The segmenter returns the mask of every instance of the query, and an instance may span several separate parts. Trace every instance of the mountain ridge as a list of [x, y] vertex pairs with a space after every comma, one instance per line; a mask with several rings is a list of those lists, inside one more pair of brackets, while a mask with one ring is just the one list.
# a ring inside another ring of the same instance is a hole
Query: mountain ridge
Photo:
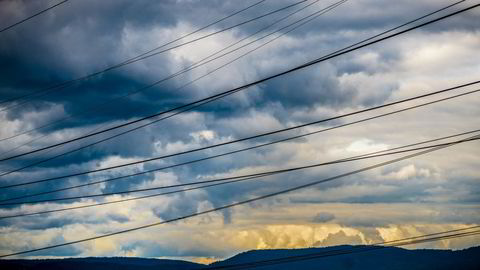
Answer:
[[[303, 256], [313, 254], [328, 254], [340, 250], [350, 250], [369, 246], [358, 245], [358, 246], [343, 245], [330, 247], [293, 249], [270, 249], [245, 251], [223, 260], [207, 265], [181, 260], [128, 257], [97, 257], [50, 259], [18, 259], [0, 260], [0, 269], [5, 270], [28, 269], [38, 270], [42, 269], [57, 270], [67, 269], [71, 270], [91, 268], [95, 269], [136, 270], [160, 269], [164, 270], [175, 269], [207, 269], [224, 268], [230, 265], [241, 264], [287, 257]], [[349, 269], [353, 270], [358, 269], [480, 269], [480, 261], [476, 258], [480, 257], [480, 246], [459, 250], [419, 249], [412, 250], [395, 247], [388, 247], [375, 250], [305, 260], [279, 264], [265, 265], [255, 269], [290, 269], [294, 268], [303, 269]], [[246, 269], [252, 268], [252, 265], [246, 265]]]

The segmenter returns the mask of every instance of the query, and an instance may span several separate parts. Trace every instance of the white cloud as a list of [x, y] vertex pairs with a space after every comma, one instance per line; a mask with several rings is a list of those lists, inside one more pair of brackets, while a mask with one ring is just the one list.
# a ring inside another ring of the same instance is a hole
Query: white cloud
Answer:
[[405, 166], [396, 171], [388, 173], [388, 174], [384, 177], [388, 179], [401, 180], [406, 180], [410, 179], [414, 177], [428, 178], [432, 175], [428, 169], [424, 169], [424, 168], [417, 169], [415, 165], [411, 164], [406, 166]]

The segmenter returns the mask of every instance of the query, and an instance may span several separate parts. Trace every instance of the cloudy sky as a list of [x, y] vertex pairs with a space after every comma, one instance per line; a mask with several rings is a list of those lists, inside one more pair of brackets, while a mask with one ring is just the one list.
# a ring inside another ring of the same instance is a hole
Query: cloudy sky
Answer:
[[[22, 257], [118, 256], [168, 257], [206, 262], [227, 257], [244, 250], [270, 248], [295, 248], [344, 244], [367, 244], [480, 224], [480, 154], [478, 142], [470, 142], [292, 193], [207, 215], [112, 237], [24, 255]], [[62, 122], [0, 142], [1, 158], [46, 146], [181, 105], [263, 78], [314, 59], [453, 3], [449, 0], [350, 0], [294, 30], [284, 27], [334, 3], [326, 0], [308, 1], [218, 34], [75, 83], [69, 87], [14, 102], [0, 104], [0, 138], [7, 138], [66, 117]], [[0, 177], [1, 185], [7, 185], [112, 166], [214, 144], [313, 121], [478, 80], [480, 68], [480, 9], [475, 9], [432, 25], [257, 85], [238, 93], [100, 144]], [[256, 2], [224, 0], [113, 1], [71, 0], [58, 7], [0, 34], [0, 100], [7, 100], [105, 69], [180, 37]], [[480, 122], [480, 94], [472, 94], [428, 106], [291, 141], [189, 165], [30, 199], [47, 199], [161, 186], [312, 164], [478, 129]], [[386, 157], [329, 166], [159, 197], [70, 211], [0, 220], [0, 253], [4, 254], [66, 242], [139, 226], [194, 213], [358, 169], [391, 158]], [[51, 190], [184, 162], [361, 119], [408, 106], [398, 106], [227, 146], [109, 171], [1, 190], [0, 199]], [[169, 46], [192, 40], [295, 3], [291, 0], [267, 0], [255, 6]], [[149, 192], [0, 208], [0, 216], [64, 208], [158, 193]], [[32, 1], [6, 0], [0, 2], [0, 29], [58, 2], [51, 0]], [[121, 132], [127, 127], [62, 146], [0, 163], [0, 171], [7, 172]], [[177, 72], [241, 39], [252, 44], [127, 98], [121, 97]], [[412, 246], [457, 249], [478, 245], [480, 238], [471, 237]], [[477, 89], [472, 86], [409, 104], [416, 104]], [[460, 9], [479, 2], [465, 1], [440, 14]], [[256, 42], [251, 41], [282, 28], [284, 29]], [[245, 54], [269, 40], [273, 41], [253, 52]], [[244, 54], [240, 59], [216, 69]], [[275, 25], [255, 34], [276, 21]]]

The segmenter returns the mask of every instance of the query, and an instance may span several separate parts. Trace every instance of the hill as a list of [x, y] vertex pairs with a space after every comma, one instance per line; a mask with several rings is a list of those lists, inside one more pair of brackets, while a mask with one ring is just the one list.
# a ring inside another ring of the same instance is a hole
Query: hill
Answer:
[[92, 270], [96, 269], [109, 270], [149, 270], [158, 269], [167, 270], [200, 269], [206, 267], [203, 265], [180, 260], [155, 259], [141, 258], [119, 257], [91, 257], [89, 258], [78, 258], [56, 259], [34, 260], [0, 260], [0, 269], [5, 270], [17, 270], [24, 269], [41, 270], [45, 269], [52, 270], [81, 270], [88, 269]]
[[[410, 250], [392, 247], [372, 251], [355, 253], [338, 256], [330, 256], [308, 260], [268, 265], [256, 268], [264, 270], [273, 269], [279, 270], [286, 269], [326, 269], [330, 270], [345, 269], [353, 270], [360, 269], [389, 269], [393, 270], [400, 269], [418, 270], [423, 269], [480, 269], [480, 247], [474, 247], [463, 250], [454, 251], [448, 250]], [[337, 247], [297, 249], [255, 250], [241, 253], [225, 260], [214, 263], [208, 266], [190, 262], [178, 260], [118, 257], [106, 258], [86, 258], [50, 259], [42, 260], [0, 260], [0, 269], [4, 270], [25, 269], [40, 270], [44, 269], [55, 270], [99, 269], [106, 270], [144, 270], [159, 269], [163, 270], [178, 269], [208, 269], [223, 268], [227, 266], [265, 260], [270, 260], [284, 257], [299, 256], [314, 254], [331, 254], [339, 250], [349, 250], [354, 246], [335, 246]], [[253, 268], [248, 265], [245, 269]]]
[[211, 264], [213, 268], [227, 265], [247, 263], [253, 261], [270, 260], [278, 258], [293, 256], [301, 256], [321, 253], [325, 257], [313, 259], [265, 266], [256, 268], [261, 270], [274, 269], [278, 270], [287, 269], [326, 269], [330, 270], [345, 269], [353, 270], [368, 269], [374, 270], [379, 269], [391, 269], [389, 270], [404, 269], [414, 270], [421, 269], [480, 269], [480, 262], [478, 259], [480, 255], [480, 247], [476, 247], [463, 250], [454, 251], [450, 250], [411, 250], [394, 247], [383, 248], [373, 251], [355, 253], [338, 256], [325, 256], [340, 250], [349, 250], [354, 246], [335, 246], [337, 247], [278, 250], [257, 250], [245, 252], [232, 257], [223, 261]]

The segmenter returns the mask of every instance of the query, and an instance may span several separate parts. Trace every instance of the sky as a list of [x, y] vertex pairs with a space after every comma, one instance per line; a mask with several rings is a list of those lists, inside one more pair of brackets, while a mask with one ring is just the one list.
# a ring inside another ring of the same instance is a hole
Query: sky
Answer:
[[[469, 142], [298, 191], [210, 214], [120, 235], [19, 256], [23, 258], [108, 256], [131, 256], [184, 259], [201, 262], [217, 260], [251, 249], [318, 247], [345, 244], [368, 244], [480, 224], [480, 154], [478, 142]], [[480, 68], [480, 12], [478, 8], [434, 24], [259, 84], [240, 92], [97, 145], [0, 177], [1, 185], [8, 185], [112, 166], [224, 142], [322, 119], [478, 80]], [[60, 119], [67, 120], [0, 142], [1, 158], [58, 143], [90, 132], [137, 119], [249, 83], [307, 62], [453, 3], [445, 0], [350, 0], [292, 31], [287, 28], [218, 59], [123, 99], [121, 97], [186, 68], [205, 57], [241, 39], [244, 44], [326, 7], [335, 1], [308, 1], [218, 34], [75, 83], [69, 87], [15, 102], [0, 103], [0, 138], [6, 138]], [[64, 4], [0, 34], [0, 100], [6, 100], [108, 68], [189, 33], [256, 2], [225, 0], [112, 1], [70, 0]], [[290, 141], [175, 168], [33, 198], [48, 199], [170, 185], [314, 164], [478, 129], [480, 122], [480, 95], [475, 93], [427, 106]], [[305, 170], [164, 196], [69, 211], [0, 220], [0, 255], [113, 232], [191, 214], [344, 173], [387, 160], [392, 157], [382, 157]], [[358, 120], [405, 107], [396, 106], [253, 140], [113, 170], [2, 190], [0, 199], [57, 189], [189, 161]], [[138, 193], [75, 200], [0, 207], [0, 216], [49, 210], [128, 198], [157, 193], [151, 191]], [[126, 130], [121, 128], [56, 148], [0, 162], [0, 171], [8, 172]], [[182, 40], [189, 41], [292, 4], [293, 0], [266, 1]], [[7, 0], [0, 2], [0, 29], [58, 2], [49, 0], [33, 1]], [[408, 248], [461, 249], [478, 245], [480, 238], [476, 236], [415, 245]], [[477, 89], [479, 85], [409, 103], [413, 105]], [[280, 37], [218, 70], [223, 65], [282, 33]], [[297, 10], [301, 10], [259, 34], [254, 33]], [[457, 10], [479, 2], [465, 1], [447, 11]]]

